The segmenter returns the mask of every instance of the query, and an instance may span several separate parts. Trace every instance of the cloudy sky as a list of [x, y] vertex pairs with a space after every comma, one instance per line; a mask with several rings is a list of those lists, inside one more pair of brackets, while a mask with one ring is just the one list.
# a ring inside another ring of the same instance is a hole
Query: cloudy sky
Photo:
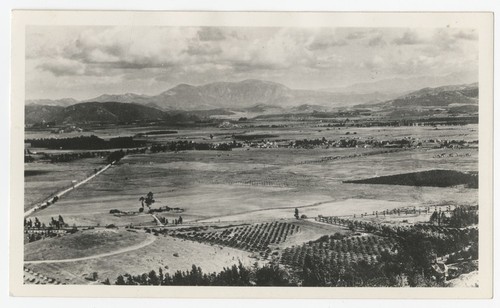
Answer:
[[217, 81], [238, 81], [251, 78], [280, 82], [292, 88], [307, 89], [334, 88], [361, 82], [367, 82], [391, 78], [408, 78], [416, 76], [438, 76], [475, 71], [478, 63], [477, 34], [474, 30], [442, 28], [436, 29], [376, 28], [273, 28], [159, 27], [81, 27], [74, 26], [41, 27], [27, 27], [26, 44], [26, 99], [73, 97], [77, 99], [87, 99], [103, 94], [118, 94], [130, 92], [153, 95], [166, 90], [180, 83], [197, 85]]

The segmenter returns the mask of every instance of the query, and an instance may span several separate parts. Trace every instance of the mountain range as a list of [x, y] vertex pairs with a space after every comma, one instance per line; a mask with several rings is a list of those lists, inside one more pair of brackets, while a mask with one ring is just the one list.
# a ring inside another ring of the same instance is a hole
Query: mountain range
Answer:
[[326, 91], [304, 90], [291, 89], [281, 84], [268, 81], [251, 79], [238, 82], [216, 82], [198, 86], [183, 84], [178, 85], [157, 95], [145, 95], [132, 93], [120, 94], [104, 94], [94, 98], [78, 101], [72, 99], [50, 100], [27, 100], [26, 105], [68, 106], [80, 102], [112, 102], [133, 103], [158, 108], [164, 110], [197, 110], [223, 108], [246, 108], [261, 104], [283, 107], [299, 106], [305, 104], [335, 107], [371, 102], [378, 102], [397, 97], [393, 94], [389, 95], [379, 92], [357, 94], [353, 93], [335, 93]]
[[[55, 121], [57, 123], [89, 123], [93, 122], [122, 123], [163, 120], [173, 122], [195, 121], [205, 117], [228, 117], [232, 118], [249, 117], [265, 114], [272, 114], [324, 112], [344, 105], [335, 103], [342, 99], [356, 101], [358, 98], [349, 98], [350, 94], [341, 95], [327, 92], [304, 90], [292, 90], [283, 85], [271, 82], [255, 80], [247, 80], [237, 83], [218, 82], [201, 86], [179, 85], [156, 96], [149, 96], [133, 94], [115, 95], [103, 95], [89, 101], [81, 102], [67, 106], [58, 106], [45, 101], [45, 105], [29, 104], [25, 105], [25, 118], [27, 124]], [[434, 88], [425, 88], [382, 101], [378, 100], [362, 104], [348, 104], [349, 108], [369, 108], [388, 111], [396, 111], [395, 116], [403, 110], [417, 110], [430, 107], [444, 107], [458, 113], [468, 113], [478, 111], [478, 83], [464, 85], [451, 85]], [[73, 101], [66, 99], [61, 104]]]

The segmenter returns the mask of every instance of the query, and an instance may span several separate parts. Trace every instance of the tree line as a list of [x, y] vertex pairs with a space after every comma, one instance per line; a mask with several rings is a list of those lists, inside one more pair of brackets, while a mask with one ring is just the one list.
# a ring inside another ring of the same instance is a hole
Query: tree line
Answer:
[[200, 150], [209, 150], [230, 151], [234, 148], [242, 147], [242, 144], [235, 141], [231, 142], [221, 143], [201, 143], [190, 141], [186, 141], [172, 141], [165, 144], [156, 144], [152, 145], [150, 149], [151, 153], [163, 152], [172, 151]]
[[118, 137], [107, 140], [98, 137], [94, 135], [89, 136], [82, 136], [66, 138], [52, 138], [30, 139], [26, 139], [24, 143], [30, 143], [32, 147], [65, 150], [95, 150], [102, 149], [125, 148], [133, 148], [145, 146], [146, 142], [134, 139], [133, 137]]
[[239, 262], [239, 264], [228, 267], [219, 272], [206, 273], [199, 267], [193, 264], [191, 270], [185, 271], [178, 270], [174, 274], [164, 273], [161, 267], [158, 272], [154, 270], [140, 275], [134, 275], [126, 274], [118, 276], [114, 284], [117, 285], [158, 285], [203, 286], [289, 286], [294, 285], [292, 280], [287, 270], [276, 264], [271, 264], [260, 267], [256, 264], [252, 267], [248, 267]]

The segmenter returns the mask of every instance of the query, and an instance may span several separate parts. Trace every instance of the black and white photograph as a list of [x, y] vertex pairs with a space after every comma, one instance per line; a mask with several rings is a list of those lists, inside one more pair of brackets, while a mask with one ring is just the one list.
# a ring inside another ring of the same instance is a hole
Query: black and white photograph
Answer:
[[482, 77], [480, 53], [492, 34], [466, 20], [490, 20], [489, 14], [460, 14], [448, 25], [440, 21], [454, 15], [423, 15], [420, 24], [400, 18], [397, 25], [370, 23], [370, 17], [343, 24], [267, 23], [174, 24], [100, 23], [66, 23], [26, 24], [21, 38], [23, 67], [16, 73], [23, 78], [21, 100], [14, 102], [22, 114], [17, 140], [23, 151], [21, 194], [13, 207], [24, 212], [15, 218], [23, 237], [18, 245], [21, 258], [19, 271], [24, 287], [98, 286], [101, 292], [128, 286], [155, 287], [241, 287], [245, 290], [286, 287], [291, 292], [308, 287], [329, 291], [338, 288], [380, 288], [480, 290], [488, 274], [491, 257], [480, 253], [483, 247], [491, 253], [491, 218], [484, 215], [492, 211], [491, 178], [482, 179], [481, 163], [491, 163], [491, 140], [487, 140], [490, 120], [479, 115], [494, 105], [482, 89], [492, 89], [491, 79]]

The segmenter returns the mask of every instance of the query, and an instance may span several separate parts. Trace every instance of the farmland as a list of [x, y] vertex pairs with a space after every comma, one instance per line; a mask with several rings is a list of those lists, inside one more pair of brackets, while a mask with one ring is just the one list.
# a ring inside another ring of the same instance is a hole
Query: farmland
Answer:
[[[55, 235], [25, 244], [26, 283], [34, 283], [32, 271], [63, 283], [76, 284], [113, 283], [119, 275], [138, 275], [160, 268], [173, 275], [178, 271], [188, 271], [194, 263], [208, 273], [217, 272], [240, 262], [245, 266], [278, 264], [304, 283], [321, 284], [311, 280], [304, 269], [314, 262], [328, 267], [329, 278], [347, 282], [348, 278], [338, 279], [340, 268], [355, 268], [360, 264], [373, 267], [390, 254], [399, 243], [393, 236], [362, 228], [363, 224], [412, 228], [417, 225], [428, 225], [433, 212], [439, 209], [449, 217], [454, 208], [477, 206], [477, 189], [453, 183], [444, 187], [397, 185], [393, 182], [373, 183], [364, 180], [408, 173], [447, 169], [449, 173], [460, 172], [472, 173], [478, 172], [477, 125], [401, 127], [329, 127], [328, 123], [316, 120], [300, 121], [275, 121], [260, 119], [240, 123], [233, 127], [168, 127], [160, 126], [99, 128], [83, 134], [108, 140], [118, 137], [133, 137], [141, 142], [136, 150], [125, 152], [123, 157], [90, 181], [70, 191], [51, 205], [26, 217], [29, 221], [36, 218], [47, 227], [52, 218], [62, 215], [66, 224], [76, 229], [76, 233]], [[43, 159], [43, 153], [70, 153], [86, 150], [39, 148], [32, 148], [34, 161], [26, 163], [25, 210], [71, 185], [71, 181], [83, 179], [108, 163], [106, 155], [90, 158], [76, 158], [69, 162], [52, 162]], [[40, 130], [26, 134], [29, 138], [52, 138], [51, 132]], [[357, 223], [348, 224], [330, 223], [317, 217], [334, 217]], [[154, 203], [144, 206], [144, 198], [148, 192], [154, 193]], [[120, 149], [91, 149], [111, 151]], [[68, 137], [81, 136], [71, 133]]]

